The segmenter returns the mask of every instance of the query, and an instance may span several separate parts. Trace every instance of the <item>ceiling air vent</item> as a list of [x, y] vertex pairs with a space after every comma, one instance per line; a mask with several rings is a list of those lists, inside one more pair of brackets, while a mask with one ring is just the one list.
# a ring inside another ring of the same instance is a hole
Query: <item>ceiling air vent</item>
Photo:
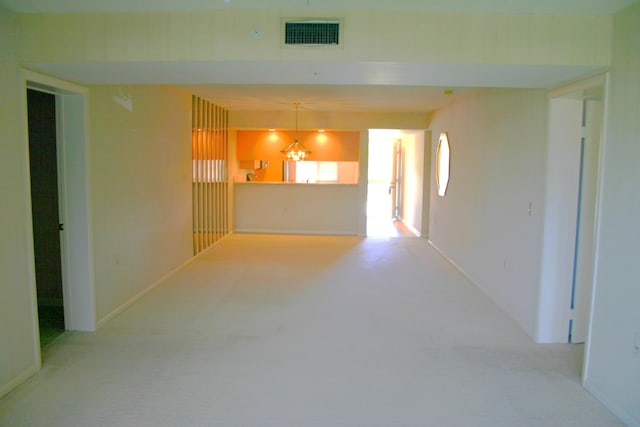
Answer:
[[283, 19], [284, 46], [341, 46], [341, 23], [339, 19]]

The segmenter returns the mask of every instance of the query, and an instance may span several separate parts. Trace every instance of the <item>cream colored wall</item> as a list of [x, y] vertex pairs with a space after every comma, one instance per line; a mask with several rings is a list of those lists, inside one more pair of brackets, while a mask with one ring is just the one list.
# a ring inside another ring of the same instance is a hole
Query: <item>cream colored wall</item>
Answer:
[[446, 196], [438, 197], [432, 174], [431, 204], [429, 234], [430, 241], [455, 263], [532, 337], [535, 333], [536, 313], [541, 245], [546, 153], [546, 125], [547, 103], [546, 92], [541, 90], [484, 90], [476, 92], [435, 113], [431, 122], [433, 154], [440, 132], [448, 132], [451, 150], [450, 179]]
[[[190, 258], [193, 253], [192, 241], [191, 160], [191, 94], [178, 88], [161, 86], [95, 86], [90, 88], [90, 151], [96, 298], [98, 320], [103, 319], [164, 275]], [[131, 99], [131, 109], [125, 108], [116, 99]]]
[[627, 424], [631, 426], [640, 426], [640, 352], [635, 346], [640, 347], [640, 288], [638, 278], [638, 241], [640, 237], [640, 167], [640, 3], [615, 14], [608, 115], [606, 117], [601, 190], [602, 197], [599, 206], [599, 234], [597, 244], [595, 295], [592, 316], [591, 335], [587, 342], [587, 354], [585, 374], [585, 387]]
[[18, 59], [19, 29], [17, 16], [0, 7], [0, 91], [2, 99], [0, 103], [0, 193], [2, 200], [0, 206], [0, 397], [37, 370], [39, 365], [38, 340], [34, 323], [35, 315], [35, 287], [33, 267], [30, 202], [29, 195], [27, 138], [26, 129], [26, 92], [20, 77]]
[[[276, 59], [428, 62], [433, 63], [607, 65], [610, 51], [611, 17], [527, 14], [469, 13], [323, 9], [310, 10], [305, 8], [282, 10], [233, 10], [155, 13], [101, 14], [30, 14], [21, 16], [25, 27], [25, 58], [26, 62], [145, 61], [271, 60]], [[345, 19], [344, 47], [340, 49], [308, 50], [280, 48], [280, 18], [284, 17], [338, 16]], [[263, 37], [257, 41], [252, 38], [249, 30], [254, 27], [262, 28]]]
[[[299, 128], [310, 129], [353, 130], [367, 130], [371, 128], [384, 129], [427, 129], [429, 121], [426, 113], [398, 113], [380, 112], [358, 113], [313, 111], [300, 113], [299, 122]], [[295, 123], [291, 111], [231, 111], [229, 115], [229, 128], [244, 129], [260, 129], [279, 128], [290, 129]]]
[[423, 165], [424, 169], [423, 174], [423, 192], [422, 209], [421, 230], [420, 228], [421, 237], [428, 239], [429, 235], [430, 213], [431, 191], [434, 191], [431, 185], [431, 179], [432, 171], [431, 173], [432, 161], [432, 152], [430, 144], [432, 139], [432, 132], [428, 130], [423, 133], [424, 147], [424, 158]]
[[404, 134], [401, 141], [403, 164], [402, 193], [403, 196], [401, 214], [403, 221], [414, 230], [422, 234], [423, 225], [422, 220], [423, 197], [429, 197], [427, 187], [427, 194], [423, 194], [424, 190], [423, 185], [424, 182], [423, 175], [426, 169], [428, 175], [429, 165], [427, 164], [425, 169], [424, 159], [425, 143], [423, 130]]
[[234, 187], [235, 199], [235, 230], [241, 232], [305, 233], [316, 234], [358, 234], [358, 185], [334, 184], [242, 183], [236, 183]]

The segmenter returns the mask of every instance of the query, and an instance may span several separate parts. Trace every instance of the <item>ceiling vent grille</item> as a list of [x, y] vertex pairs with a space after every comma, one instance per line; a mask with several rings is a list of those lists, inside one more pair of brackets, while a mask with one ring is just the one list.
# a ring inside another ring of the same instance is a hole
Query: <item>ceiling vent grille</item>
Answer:
[[312, 19], [307, 20], [299, 19], [284, 19], [284, 44], [287, 46], [341, 46], [341, 23], [339, 19], [324, 20]]

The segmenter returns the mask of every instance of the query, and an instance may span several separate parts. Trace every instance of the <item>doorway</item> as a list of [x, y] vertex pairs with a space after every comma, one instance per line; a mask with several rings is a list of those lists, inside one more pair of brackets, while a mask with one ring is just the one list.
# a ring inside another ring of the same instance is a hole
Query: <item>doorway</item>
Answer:
[[401, 146], [400, 139], [391, 134], [382, 134], [378, 132], [370, 132], [368, 156], [367, 205], [367, 236], [391, 237], [401, 235], [403, 231], [399, 220], [400, 210], [399, 200], [401, 196], [400, 185], [402, 167], [400, 163], [400, 154]]
[[398, 234], [394, 225], [398, 216], [398, 173], [400, 169], [398, 165], [399, 141], [395, 139], [382, 139], [375, 141], [370, 141], [369, 150], [369, 165], [367, 187], [367, 236], [393, 236]]
[[597, 203], [600, 158], [604, 121], [606, 76], [602, 76], [550, 94], [549, 103], [549, 147], [548, 151], [544, 243], [542, 264], [538, 342], [557, 342], [582, 343], [588, 340], [594, 276]]
[[428, 216], [426, 222], [424, 213], [428, 211], [430, 169], [430, 150], [425, 149], [425, 140], [428, 133], [422, 130], [369, 129], [368, 143], [367, 202], [366, 214], [367, 236], [388, 237], [406, 237], [427, 236]]
[[58, 157], [56, 101], [55, 95], [27, 88], [29, 156], [34, 257], [37, 296], [38, 322], [40, 330], [40, 346], [44, 347], [64, 332], [65, 328], [63, 294], [60, 234], [64, 225], [60, 223], [59, 200]]
[[[54, 336], [61, 330], [95, 331], [96, 327], [96, 307], [94, 293], [93, 250], [91, 235], [89, 160], [87, 129], [87, 88], [27, 70], [22, 70], [26, 107], [25, 111], [29, 134], [25, 141], [30, 155], [29, 159], [32, 200], [33, 263], [35, 280], [32, 286], [34, 303], [39, 309], [33, 320], [34, 334], [34, 348], [39, 354], [38, 335], [45, 335], [47, 331], [38, 329], [39, 321], [49, 317], [54, 327]], [[35, 98], [46, 106], [46, 119], [35, 115], [38, 110]], [[44, 168], [48, 170], [43, 185], [39, 176]], [[40, 227], [47, 229], [48, 237], [40, 237]], [[43, 245], [47, 246], [48, 254], [44, 256], [40, 254]], [[48, 204], [47, 209], [40, 206], [42, 197]], [[47, 187], [46, 197], [39, 194], [43, 187]], [[47, 122], [43, 129], [38, 129], [38, 122]], [[46, 135], [47, 142], [35, 141], [44, 137], [40, 134]], [[50, 338], [42, 336], [43, 345]]]

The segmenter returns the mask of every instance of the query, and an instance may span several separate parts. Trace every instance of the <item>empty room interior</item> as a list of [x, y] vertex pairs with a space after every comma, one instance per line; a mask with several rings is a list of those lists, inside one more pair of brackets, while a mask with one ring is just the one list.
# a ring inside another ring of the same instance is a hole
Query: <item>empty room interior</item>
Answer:
[[640, 4], [637, 0], [540, 1], [276, 0], [88, 1], [0, 0], [0, 173], [2, 179], [0, 227], [0, 426], [208, 426], [624, 426], [640, 426], [640, 289], [636, 272], [640, 224]]

